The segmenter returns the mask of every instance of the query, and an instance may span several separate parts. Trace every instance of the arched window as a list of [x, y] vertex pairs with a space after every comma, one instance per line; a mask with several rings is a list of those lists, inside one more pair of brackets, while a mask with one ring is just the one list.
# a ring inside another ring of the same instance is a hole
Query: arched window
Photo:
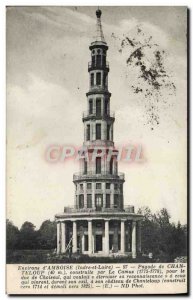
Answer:
[[92, 66], [95, 66], [95, 55], [92, 55]]
[[111, 157], [110, 164], [110, 174], [113, 174], [113, 157]]
[[106, 116], [108, 113], [108, 112], [109, 108], [108, 110], [109, 104], [109, 100], [107, 99], [105, 99], [104, 104], [104, 109]]
[[118, 208], [119, 207], [119, 203], [118, 194], [114, 194], [114, 208]]
[[110, 194], [106, 194], [106, 208], [110, 208]]
[[91, 86], [94, 86], [94, 73], [91, 73], [90, 82]]
[[93, 112], [93, 99], [89, 99], [89, 114], [92, 114]]
[[106, 56], [104, 54], [102, 57], [102, 62], [103, 66], [106, 66]]
[[101, 183], [96, 183], [96, 189], [101, 189]]
[[84, 195], [82, 194], [80, 195], [79, 196], [79, 208], [84, 208]]
[[88, 124], [86, 128], [86, 140], [89, 141], [90, 139], [90, 125]]
[[107, 74], [105, 72], [103, 75], [103, 86], [106, 87], [107, 86], [106, 82]]
[[87, 174], [87, 162], [84, 158], [84, 174]]
[[88, 190], [92, 188], [92, 183], [87, 183], [87, 188]]
[[92, 208], [92, 194], [87, 194], [87, 208]]
[[96, 66], [101, 66], [102, 60], [101, 49], [99, 49], [97, 50], [96, 61]]
[[97, 72], [96, 75], [96, 85], [101, 85], [101, 72]]
[[107, 124], [107, 140], [110, 140], [110, 124]]
[[102, 99], [98, 98], [96, 100], [96, 112], [97, 116], [101, 116], [101, 100]]
[[101, 210], [101, 209], [103, 205], [103, 195], [101, 194], [96, 194], [95, 197], [95, 202], [96, 210]]
[[96, 124], [96, 140], [100, 140], [101, 138], [101, 124]]
[[96, 160], [96, 174], [101, 174], [101, 157], [97, 157]]
[[106, 189], [110, 189], [110, 183], [106, 183]]

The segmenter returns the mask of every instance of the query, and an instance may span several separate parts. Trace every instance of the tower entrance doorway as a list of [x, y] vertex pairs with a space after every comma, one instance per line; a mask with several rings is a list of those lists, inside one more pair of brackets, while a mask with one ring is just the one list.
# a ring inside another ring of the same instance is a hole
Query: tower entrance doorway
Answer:
[[102, 235], [96, 235], [95, 238], [95, 251], [97, 252], [102, 251]]

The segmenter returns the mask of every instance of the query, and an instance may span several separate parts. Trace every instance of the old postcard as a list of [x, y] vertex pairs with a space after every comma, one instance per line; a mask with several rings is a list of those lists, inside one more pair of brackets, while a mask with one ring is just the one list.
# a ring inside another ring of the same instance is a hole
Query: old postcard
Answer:
[[6, 293], [11, 294], [184, 294], [188, 293], [187, 242], [188, 238], [187, 215], [187, 7], [181, 7], [87, 6], [12, 6], [6, 8], [7, 100], [7, 216], [6, 227], [7, 262], [6, 269], [7, 282]]

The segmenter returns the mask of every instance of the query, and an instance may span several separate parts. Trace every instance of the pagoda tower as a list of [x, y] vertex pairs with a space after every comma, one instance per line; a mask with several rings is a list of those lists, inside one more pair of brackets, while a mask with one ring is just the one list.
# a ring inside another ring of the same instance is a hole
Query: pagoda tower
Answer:
[[73, 180], [75, 187], [75, 202], [73, 207], [65, 207], [63, 213], [55, 216], [57, 224], [57, 253], [66, 253], [72, 249], [73, 254], [78, 252], [82, 254], [108, 256], [117, 253], [121, 255], [131, 255], [135, 259], [137, 254], [141, 252], [141, 234], [140, 225], [142, 216], [134, 213], [134, 206], [124, 206], [123, 188], [124, 180], [124, 174], [118, 172], [118, 163], [117, 159], [118, 153], [114, 145], [113, 136], [113, 127], [115, 119], [114, 113], [110, 111], [110, 102], [111, 94], [108, 89], [108, 83], [109, 65], [107, 61], [107, 56], [108, 46], [105, 40], [101, 23], [101, 18], [102, 12], [98, 9], [96, 12], [97, 21], [94, 39], [89, 48], [91, 52], [91, 60], [88, 64], [89, 80], [89, 90], [86, 95], [87, 97], [87, 111], [83, 113], [84, 135], [84, 139], [83, 146], [79, 153], [80, 157], [80, 172], [73, 175]]

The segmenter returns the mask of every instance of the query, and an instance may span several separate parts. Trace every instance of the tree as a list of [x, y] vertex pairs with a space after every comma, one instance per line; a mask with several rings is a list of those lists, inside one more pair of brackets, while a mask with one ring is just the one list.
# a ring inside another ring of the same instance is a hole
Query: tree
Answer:
[[[174, 254], [174, 258], [178, 256], [186, 256], [187, 254], [187, 242], [186, 227], [182, 226], [180, 222], [178, 222], [177, 226], [173, 227], [173, 235], [172, 233], [173, 239], [173, 247], [172, 251]], [[170, 244], [171, 246], [171, 241]]]
[[13, 224], [10, 220], [7, 219], [6, 222], [6, 245], [7, 249], [13, 249], [17, 248], [19, 239], [19, 229], [15, 226]]
[[38, 231], [38, 244], [41, 249], [54, 249], [56, 246], [56, 224], [54, 221], [52, 222], [49, 220], [47, 220], [43, 222]]
[[160, 227], [164, 228], [170, 225], [170, 220], [171, 216], [169, 214], [166, 208], [162, 208], [160, 211], [160, 212], [157, 213], [156, 217], [158, 224], [159, 222]]
[[169, 249], [170, 247], [169, 245], [172, 240], [173, 242], [172, 235], [172, 226], [170, 223], [170, 216], [167, 210], [168, 209], [162, 208], [155, 216], [155, 221], [158, 227], [158, 233], [160, 237], [159, 242], [159, 254], [162, 255], [170, 255], [171, 253]]
[[159, 229], [158, 225], [155, 221], [155, 216], [148, 207], [143, 207], [138, 210], [138, 213], [142, 214], [144, 217], [141, 226], [142, 233], [141, 234], [142, 246], [143, 252], [145, 252], [147, 254], [151, 252], [155, 253], [156, 255], [159, 251], [159, 246], [160, 242], [159, 240], [160, 238], [159, 233]]
[[143, 215], [145, 220], [149, 220], [148, 221], [152, 220], [152, 214], [150, 208], [146, 206], [144, 206], [138, 209], [138, 213]]
[[142, 213], [144, 217], [142, 223], [142, 230], [141, 234], [142, 242], [142, 248], [143, 252], [147, 253], [152, 252], [155, 257], [159, 257], [163, 261], [171, 261], [178, 256], [185, 256], [187, 252], [187, 243], [186, 226], [182, 227], [179, 221], [177, 225], [170, 223], [170, 215], [167, 210], [168, 209], [163, 208], [155, 214], [152, 214], [150, 209], [147, 207], [143, 207], [138, 210], [138, 213]]
[[33, 249], [37, 248], [37, 232], [35, 230], [35, 226], [30, 222], [26, 221], [26, 223], [25, 221], [21, 227], [20, 231], [20, 235], [19, 248], [22, 249]]

